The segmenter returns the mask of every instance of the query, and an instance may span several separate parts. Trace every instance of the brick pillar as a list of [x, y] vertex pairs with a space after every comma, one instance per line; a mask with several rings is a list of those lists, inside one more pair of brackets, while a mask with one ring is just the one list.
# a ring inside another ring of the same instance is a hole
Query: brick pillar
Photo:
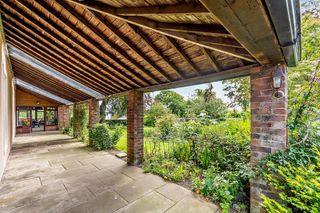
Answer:
[[[284, 94], [284, 97], [280, 98], [276, 98], [273, 96], [274, 92], [273, 86], [273, 72], [278, 66], [274, 66], [262, 67], [252, 71], [251, 74], [251, 164], [255, 165], [259, 160], [269, 153], [274, 153], [275, 151], [285, 149], [287, 142], [287, 130], [286, 126], [287, 122], [287, 70], [285, 65], [279, 65], [285, 75], [282, 78], [282, 85], [280, 89]], [[258, 177], [251, 182], [250, 195], [250, 212], [252, 213], [261, 212], [261, 194], [264, 194], [270, 197], [277, 198], [275, 191], [270, 188], [262, 179]]]
[[65, 105], [61, 105], [59, 106], [58, 107], [58, 123], [59, 129], [63, 128], [67, 128], [69, 125], [69, 106]]
[[93, 126], [94, 124], [99, 122], [100, 111], [99, 104], [99, 100], [94, 99], [90, 99], [88, 102], [89, 118], [89, 127]]
[[137, 165], [141, 163], [142, 163], [143, 157], [143, 94], [144, 93], [133, 90], [129, 91], [127, 99], [127, 142], [128, 146], [127, 151], [127, 161], [129, 165]]

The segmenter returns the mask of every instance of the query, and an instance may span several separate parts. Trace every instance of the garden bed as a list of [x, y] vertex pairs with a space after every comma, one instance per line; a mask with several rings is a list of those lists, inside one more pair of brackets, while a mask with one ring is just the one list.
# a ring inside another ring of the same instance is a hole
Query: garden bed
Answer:
[[[166, 120], [162, 125], [159, 121], [155, 127], [144, 127], [144, 133], [145, 137], [144, 142], [144, 162], [142, 166], [145, 172], [149, 172], [157, 174], [165, 179], [179, 184], [201, 195], [207, 200], [218, 203], [226, 211], [231, 208], [242, 213], [248, 210], [249, 202], [249, 178], [254, 175], [248, 164], [250, 156], [250, 127], [249, 120], [234, 120], [222, 121], [215, 124], [203, 124], [195, 121], [179, 122]], [[124, 129], [124, 133], [117, 144], [116, 148], [123, 151], [127, 151], [126, 142], [126, 133]]]

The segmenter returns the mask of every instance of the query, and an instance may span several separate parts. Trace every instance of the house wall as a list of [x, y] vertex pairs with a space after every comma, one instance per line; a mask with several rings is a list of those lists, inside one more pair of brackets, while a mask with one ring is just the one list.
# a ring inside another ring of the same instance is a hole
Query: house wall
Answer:
[[[19, 89], [16, 89], [16, 106], [40, 106], [38, 107], [52, 106], [56, 107], [59, 105], [56, 103], [54, 103], [39, 97], [38, 97], [26, 92]], [[39, 104], [36, 103], [39, 101]]]
[[0, 17], [0, 66], [1, 64], [0, 73], [0, 179], [1, 179], [5, 168], [11, 147], [15, 134], [15, 100], [14, 96], [15, 92], [15, 86], [9, 57], [3, 31], [1, 16]]

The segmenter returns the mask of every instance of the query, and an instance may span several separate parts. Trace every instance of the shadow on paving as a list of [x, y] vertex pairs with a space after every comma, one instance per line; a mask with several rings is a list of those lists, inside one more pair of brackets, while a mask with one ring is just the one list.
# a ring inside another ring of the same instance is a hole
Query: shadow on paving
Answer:
[[166, 182], [161, 178], [155, 175], [143, 173], [142, 169], [128, 165], [124, 161], [115, 157], [111, 151], [93, 151], [71, 137], [65, 136], [56, 133], [19, 136], [11, 152], [6, 170], [0, 186], [0, 212], [21, 212], [25, 213], [62, 212], [135, 212], [139, 213], [150, 212], [155, 213], [168, 212], [172, 213], [181, 212], [185, 213], [192, 212], [203, 213], [220, 211], [218, 207], [195, 196], [188, 190], [178, 185]]

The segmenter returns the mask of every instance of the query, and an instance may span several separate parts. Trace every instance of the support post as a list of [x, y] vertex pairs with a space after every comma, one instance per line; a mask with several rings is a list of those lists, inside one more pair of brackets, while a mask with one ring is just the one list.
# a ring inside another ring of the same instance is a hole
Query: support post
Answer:
[[128, 142], [127, 149], [127, 163], [130, 165], [138, 165], [142, 163], [143, 157], [143, 92], [138, 91], [134, 90], [128, 91], [127, 102], [127, 144]]
[[[265, 66], [255, 69], [251, 72], [251, 164], [254, 165], [267, 154], [275, 152], [286, 148], [287, 140], [287, 70], [286, 65], [282, 64], [275, 66]], [[262, 202], [261, 198], [261, 194], [277, 199], [278, 197], [276, 193], [263, 179], [259, 177], [251, 181], [250, 192], [250, 212], [255, 213], [262, 212], [261, 205]], [[273, 74], [276, 69], [281, 69], [283, 74], [281, 88], [278, 90], [283, 92], [283, 97], [277, 99], [274, 95], [275, 90], [273, 87]]]
[[69, 106], [65, 105], [60, 105], [62, 106], [58, 106], [58, 123], [59, 129], [65, 128], [69, 127]]
[[90, 99], [88, 102], [89, 118], [89, 127], [92, 127], [94, 124], [99, 122], [99, 110], [100, 112], [99, 104], [99, 100], [94, 99]]

